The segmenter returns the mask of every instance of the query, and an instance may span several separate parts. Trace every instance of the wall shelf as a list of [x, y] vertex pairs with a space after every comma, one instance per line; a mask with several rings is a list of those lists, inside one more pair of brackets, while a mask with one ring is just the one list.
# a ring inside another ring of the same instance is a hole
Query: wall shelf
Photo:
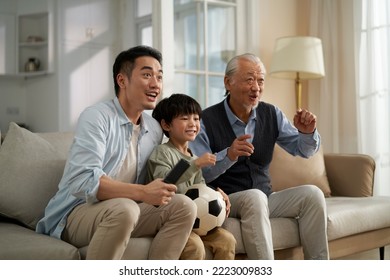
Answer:
[[[17, 76], [30, 77], [39, 76], [48, 72], [50, 63], [49, 58], [49, 12], [41, 12], [43, 13], [22, 14], [18, 16], [18, 32], [17, 36], [18, 40], [17, 49]], [[40, 65], [37, 71], [29, 72], [25, 72], [25, 65], [30, 58], [34, 58], [38, 60]]]
[[48, 42], [47, 41], [43, 41], [41, 42], [23, 42], [19, 43], [19, 47], [21, 48], [25, 47], [23, 48], [40, 48], [48, 45]]
[[3, 78], [13, 78], [17, 79], [22, 78], [27, 79], [39, 77], [51, 74], [53, 73], [46, 71], [34, 71], [32, 72], [21, 72], [14, 74], [0, 74], [0, 79]]

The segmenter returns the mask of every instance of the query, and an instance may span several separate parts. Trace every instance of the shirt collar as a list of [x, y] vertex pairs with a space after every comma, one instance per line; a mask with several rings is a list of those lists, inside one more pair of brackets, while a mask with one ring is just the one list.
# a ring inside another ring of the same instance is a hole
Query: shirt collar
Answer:
[[121, 126], [122, 125], [126, 124], [130, 123], [130, 122], [125, 113], [120, 103], [118, 98], [116, 96], [114, 99], [114, 105], [118, 113], [119, 118]]
[[[120, 125], [124, 125], [128, 124], [132, 126], [132, 124], [126, 115], [117, 97], [115, 97], [114, 100], [114, 105], [118, 113], [120, 124]], [[140, 117], [141, 118], [140, 125], [141, 131], [141, 135], [149, 131], [147, 122], [143, 121], [145, 120], [144, 116], [145, 112], [143, 112]]]
[[[224, 107], [227, 114], [228, 119], [230, 124], [232, 125], [237, 122], [243, 123], [242, 122], [232, 111], [228, 103], [229, 95], [224, 101]], [[253, 110], [252, 108], [251, 114], [249, 118], [250, 121], [255, 120], [256, 120], [256, 110]]]

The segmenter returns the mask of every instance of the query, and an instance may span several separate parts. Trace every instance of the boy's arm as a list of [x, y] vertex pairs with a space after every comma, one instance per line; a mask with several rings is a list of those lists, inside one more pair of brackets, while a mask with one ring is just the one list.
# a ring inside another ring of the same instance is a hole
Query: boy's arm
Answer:
[[[160, 148], [156, 148], [154, 152], [151, 155], [148, 161], [147, 166], [147, 176], [149, 181], [159, 178], [165, 178], [172, 169], [180, 159], [173, 155], [164, 151]], [[194, 173], [199, 172], [199, 169], [196, 165], [194, 161], [191, 161], [189, 167], [178, 180], [176, 183], [176, 185], [189, 181], [194, 175]]]

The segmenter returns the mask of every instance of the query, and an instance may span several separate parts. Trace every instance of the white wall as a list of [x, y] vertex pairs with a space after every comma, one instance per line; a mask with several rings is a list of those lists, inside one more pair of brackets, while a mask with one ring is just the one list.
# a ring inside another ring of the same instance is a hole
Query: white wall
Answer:
[[[32, 131], [54, 131], [58, 130], [58, 95], [56, 89], [56, 84], [57, 78], [55, 74], [40, 77], [30, 78], [18, 77], [12, 74], [10, 75], [0, 76], [0, 127], [1, 131], [6, 132], [10, 121], [26, 124]], [[15, 21], [18, 14], [29, 13], [36, 13], [49, 11], [53, 12], [56, 0], [0, 0], [0, 13], [11, 13], [15, 15]], [[16, 57], [13, 59], [16, 65]], [[17, 49], [15, 40], [15, 51]]]
[[[19, 121], [25, 119], [22, 115], [21, 109], [19, 110], [19, 114], [13, 113], [14, 114], [7, 113], [7, 108], [11, 108], [14, 112], [13, 108], [20, 108], [21, 105], [25, 103], [24, 92], [19, 83], [8, 77], [0, 76], [0, 130], [4, 133], [8, 128], [8, 122], [12, 119]], [[6, 15], [15, 15], [17, 7], [15, 1], [11, 0], [0, 0], [0, 13]], [[15, 23], [12, 28], [15, 29]], [[10, 59], [15, 63], [14, 59]], [[3, 41], [2, 44], [6, 44]], [[5, 63], [5, 61], [2, 62]]]
[[[116, 44], [121, 45], [118, 34], [117, 24], [119, 16], [118, 1], [84, 0], [63, 1], [55, 0], [0, 0], [0, 13], [6, 12], [15, 14], [34, 13], [49, 11], [51, 20], [50, 27], [52, 44], [55, 49], [49, 52], [54, 61], [51, 73], [43, 76], [25, 78], [8, 75], [0, 77], [0, 129], [5, 133], [8, 129], [9, 122], [25, 123], [32, 131], [39, 132], [64, 131], [73, 130], [80, 113], [84, 108], [104, 99], [112, 98], [114, 94], [112, 79], [112, 63], [115, 55], [118, 51]], [[84, 29], [89, 28], [90, 24], [95, 26], [93, 37], [88, 38]], [[68, 46], [76, 46], [76, 51], [69, 51]], [[80, 41], [72, 40], [79, 35]], [[111, 13], [106, 14], [109, 6]], [[110, 41], [106, 45], [108, 36]]]
[[[287, 1], [283, 0], [260, 0], [260, 8], [259, 15], [261, 23], [259, 27], [259, 37], [261, 49], [260, 50], [261, 58], [267, 70], [269, 70], [273, 52], [275, 41], [278, 37], [301, 35], [306, 35], [305, 30], [308, 20], [305, 15], [307, 0], [291, 0]], [[277, 79], [267, 76], [265, 86], [264, 101], [274, 104], [282, 109], [290, 120], [295, 113], [295, 95], [294, 80]], [[303, 105], [307, 105], [306, 100], [303, 100]]]
[[8, 125], [11, 120], [18, 123], [24, 123], [25, 121], [26, 104], [25, 91], [23, 84], [19, 79], [15, 78], [4, 77], [0, 77], [0, 129], [3, 135], [8, 129]]
[[58, 18], [58, 64], [59, 82], [57, 91], [59, 95], [60, 110], [58, 114], [59, 118], [59, 131], [71, 131], [75, 129], [80, 113], [87, 107], [104, 100], [111, 99], [115, 96], [112, 75], [112, 64], [118, 52], [118, 48], [121, 44], [119, 38], [120, 8], [119, 1], [105, 0], [70, 0], [58, 2], [57, 12]]

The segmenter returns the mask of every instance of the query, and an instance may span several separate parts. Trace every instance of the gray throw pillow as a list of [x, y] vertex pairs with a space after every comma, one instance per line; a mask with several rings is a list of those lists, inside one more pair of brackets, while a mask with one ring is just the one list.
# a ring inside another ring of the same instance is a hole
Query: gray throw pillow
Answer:
[[[17, 124], [11, 123], [3, 143], [0, 148], [0, 215], [15, 219], [30, 228], [35, 229], [37, 222], [43, 217], [45, 208], [49, 200], [56, 192], [58, 188], [58, 184], [62, 176], [66, 159], [65, 153], [59, 151], [50, 143], [38, 135], [18, 126]], [[59, 133], [57, 138], [63, 138], [63, 134]], [[50, 134], [52, 138], [54, 134]]]

